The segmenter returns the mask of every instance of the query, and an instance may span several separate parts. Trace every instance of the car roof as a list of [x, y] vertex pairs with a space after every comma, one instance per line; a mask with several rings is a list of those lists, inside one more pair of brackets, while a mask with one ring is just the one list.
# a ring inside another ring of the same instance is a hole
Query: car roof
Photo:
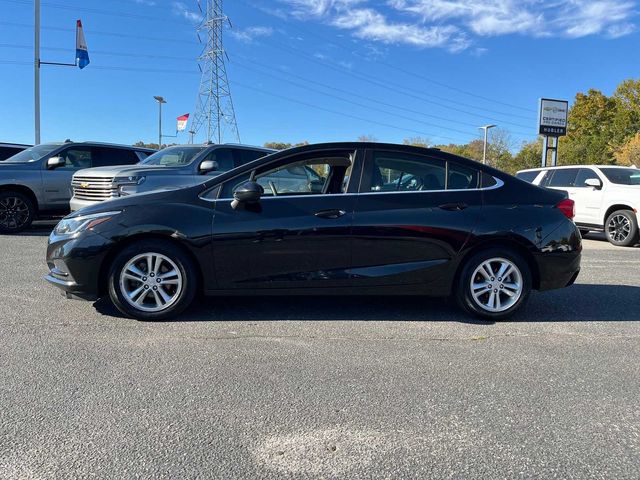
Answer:
[[616, 168], [620, 169], [629, 168], [638, 168], [634, 166], [607, 165], [594, 165], [582, 164], [580, 165], [565, 165], [559, 166], [541, 167], [532, 169], [528, 169], [520, 170], [516, 173], [531, 172], [537, 172], [549, 170], [553, 170], [573, 168]]
[[63, 142], [47, 142], [40, 145], [50, 145], [61, 146], [72, 145], [95, 146], [100, 146], [112, 148], [119, 148], [137, 150], [141, 151], [156, 152], [157, 150], [145, 147], [140, 147], [131, 145], [110, 143], [108, 142], [86, 141], [77, 142], [71, 141], [67, 141]]
[[0, 142], [0, 147], [18, 147], [23, 148], [21, 147], [28, 148], [32, 146], [33, 145], [27, 144], [12, 143], [4, 142]]

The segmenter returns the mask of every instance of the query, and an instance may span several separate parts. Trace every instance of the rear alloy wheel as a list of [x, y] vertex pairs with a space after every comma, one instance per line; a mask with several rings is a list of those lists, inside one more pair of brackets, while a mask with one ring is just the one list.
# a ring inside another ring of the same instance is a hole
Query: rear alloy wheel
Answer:
[[526, 304], [531, 290], [531, 274], [528, 264], [518, 255], [509, 251], [496, 248], [480, 252], [471, 257], [465, 264], [461, 273], [455, 294], [459, 305], [468, 312], [492, 320], [500, 320], [505, 319], [512, 315]]
[[626, 247], [635, 245], [638, 240], [638, 225], [637, 218], [634, 212], [629, 210], [619, 210], [612, 213], [608, 218], [606, 224], [606, 230], [607, 238], [611, 244], [618, 246], [624, 246]]
[[9, 234], [21, 232], [30, 226], [35, 216], [35, 209], [32, 201], [25, 195], [19, 192], [8, 191], [0, 193], [0, 233], [9, 233]]
[[117, 255], [109, 276], [109, 295], [115, 306], [124, 314], [141, 320], [163, 320], [175, 317], [185, 309], [192, 302], [195, 295], [197, 278], [195, 274], [195, 268], [189, 257], [170, 243], [153, 240], [130, 245]]

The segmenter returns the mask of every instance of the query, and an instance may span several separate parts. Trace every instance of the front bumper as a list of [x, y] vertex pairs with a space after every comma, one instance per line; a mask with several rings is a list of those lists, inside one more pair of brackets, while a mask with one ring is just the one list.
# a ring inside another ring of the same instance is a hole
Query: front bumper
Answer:
[[70, 209], [72, 213], [83, 208], [100, 203], [105, 200], [87, 200], [77, 199], [76, 197], [72, 197], [70, 201]]
[[100, 280], [102, 266], [112, 244], [111, 241], [91, 231], [86, 231], [77, 236], [70, 237], [56, 236], [53, 232], [49, 239], [46, 259], [50, 272], [43, 278], [48, 282], [63, 291], [67, 298], [77, 298], [87, 300], [95, 300], [101, 296]]

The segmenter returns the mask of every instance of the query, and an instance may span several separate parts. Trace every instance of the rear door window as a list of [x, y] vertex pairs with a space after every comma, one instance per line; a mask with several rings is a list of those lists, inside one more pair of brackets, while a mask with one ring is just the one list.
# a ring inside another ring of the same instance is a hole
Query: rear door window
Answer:
[[374, 152], [372, 165], [373, 169], [369, 191], [376, 192], [425, 191], [444, 190], [446, 181], [446, 168], [444, 160], [396, 152], [386, 152]]
[[548, 184], [549, 187], [564, 187], [566, 188], [575, 186], [575, 182], [579, 169], [577, 168], [565, 168], [554, 170], [553, 175], [550, 180]]
[[450, 162], [448, 162], [448, 173], [447, 190], [461, 190], [474, 189], [478, 188], [479, 180], [479, 171], [475, 169], [463, 166]]
[[533, 182], [539, 174], [541, 172], [537, 171], [529, 171], [527, 172], [520, 172], [516, 174], [516, 177], [520, 179], [529, 183], [533, 183]]
[[268, 152], [264, 152], [252, 150], [245, 149], [241, 149], [236, 151], [236, 166], [240, 166], [255, 160], [263, 157], [269, 154]]
[[101, 147], [93, 149], [98, 152], [93, 161], [93, 166], [131, 165], [139, 162], [139, 159], [134, 150], [121, 149], [115, 148], [106, 148]]

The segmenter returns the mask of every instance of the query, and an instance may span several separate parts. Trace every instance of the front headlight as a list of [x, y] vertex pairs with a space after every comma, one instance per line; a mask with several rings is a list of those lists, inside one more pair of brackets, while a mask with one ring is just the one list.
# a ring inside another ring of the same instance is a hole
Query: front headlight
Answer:
[[55, 228], [54, 231], [56, 235], [73, 235], [85, 231], [109, 220], [113, 217], [122, 212], [118, 211], [108, 211], [110, 212], [105, 212], [62, 219]]
[[132, 191], [135, 192], [135, 187], [142, 184], [146, 180], [145, 176], [136, 175], [138, 176], [118, 177], [114, 178], [113, 182], [114, 186], [118, 189], [119, 194], [123, 196], [131, 193]]
[[131, 185], [140, 185], [145, 181], [146, 177], [139, 175], [134, 175], [136, 176], [118, 177], [114, 178], [113, 182], [118, 186]]

